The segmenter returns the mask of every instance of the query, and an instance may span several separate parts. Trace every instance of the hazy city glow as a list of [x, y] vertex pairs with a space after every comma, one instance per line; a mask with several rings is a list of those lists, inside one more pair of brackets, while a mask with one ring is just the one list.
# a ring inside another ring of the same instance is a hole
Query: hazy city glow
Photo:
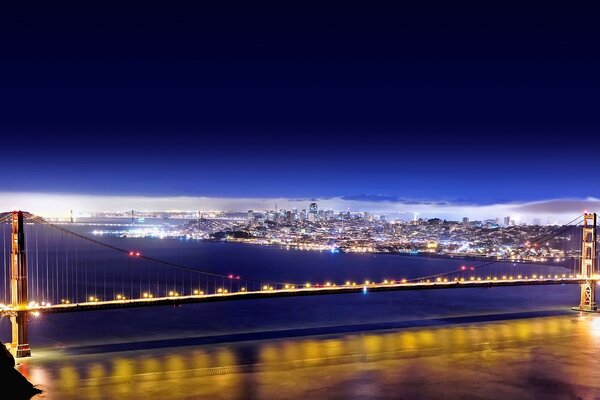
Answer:
[[84, 216], [93, 212], [108, 211], [125, 211], [133, 209], [141, 211], [194, 211], [198, 210], [245, 211], [249, 209], [271, 209], [275, 207], [290, 209], [305, 207], [308, 201], [317, 200], [322, 208], [344, 211], [358, 212], [365, 211], [386, 214], [393, 218], [412, 219], [415, 213], [424, 218], [438, 218], [458, 220], [465, 216], [474, 219], [483, 219], [503, 217], [508, 215], [517, 221], [531, 222], [532, 218], [541, 218], [544, 223], [550, 218], [559, 223], [568, 221], [571, 216], [579, 214], [586, 209], [593, 210], [600, 208], [600, 199], [593, 198], [579, 199], [551, 199], [534, 202], [481, 205], [433, 201], [420, 201], [410, 202], [345, 200], [341, 197], [309, 199], [271, 198], [232, 198], [177, 196], [162, 197], [152, 196], [132, 196], [37, 193], [18, 193], [2, 192], [0, 196], [0, 208], [4, 210], [23, 209], [45, 217], [64, 218], [69, 216], [70, 210], [74, 210], [75, 215]]

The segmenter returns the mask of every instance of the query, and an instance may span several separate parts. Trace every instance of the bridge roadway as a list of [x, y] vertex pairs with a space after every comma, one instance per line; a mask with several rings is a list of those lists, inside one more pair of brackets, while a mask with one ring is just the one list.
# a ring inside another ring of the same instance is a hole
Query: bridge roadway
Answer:
[[[544, 285], [582, 284], [582, 278], [568, 277], [562, 278], [534, 278], [520, 279], [474, 280], [439, 282], [378, 283], [332, 286], [305, 287], [292, 289], [266, 290], [256, 291], [244, 291], [229, 293], [225, 293], [144, 298], [87, 302], [68, 304], [55, 304], [48, 306], [34, 305], [25, 309], [34, 315], [52, 313], [60, 313], [156, 306], [177, 306], [185, 304], [218, 302], [225, 301], [320, 295], [363, 293], [412, 290], [453, 289], [464, 288], [485, 288]], [[0, 315], [7, 316], [20, 309], [5, 306], [0, 311]]]

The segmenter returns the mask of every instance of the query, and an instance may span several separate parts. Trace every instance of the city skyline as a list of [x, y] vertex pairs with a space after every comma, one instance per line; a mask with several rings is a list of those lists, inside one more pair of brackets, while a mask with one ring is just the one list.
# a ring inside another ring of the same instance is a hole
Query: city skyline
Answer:
[[277, 208], [282, 209], [309, 209], [309, 203], [316, 201], [320, 207], [336, 211], [369, 212], [388, 215], [391, 219], [412, 220], [416, 215], [425, 219], [438, 218], [453, 220], [461, 220], [464, 216], [474, 220], [480, 220], [510, 217], [514, 220], [529, 223], [539, 218], [543, 223], [564, 223], [585, 211], [600, 209], [600, 199], [591, 198], [583, 199], [551, 199], [546, 201], [479, 205], [460, 203], [432, 201], [410, 201], [385, 197], [357, 196], [322, 198], [219, 198], [184, 196], [108, 196], [38, 193], [0, 193], [0, 206], [4, 209], [23, 209], [43, 216], [55, 218], [68, 218], [72, 210], [79, 216], [97, 212], [125, 212], [132, 209], [139, 211], [157, 212], [180, 211], [195, 211], [200, 210], [245, 212], [252, 208], [257, 211]]

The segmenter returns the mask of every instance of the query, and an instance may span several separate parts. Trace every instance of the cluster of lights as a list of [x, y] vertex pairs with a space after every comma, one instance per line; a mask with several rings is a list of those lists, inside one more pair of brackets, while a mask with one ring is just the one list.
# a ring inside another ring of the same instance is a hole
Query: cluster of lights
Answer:
[[[534, 280], [576, 278], [582, 278], [582, 275], [552, 274], [543, 275], [533, 274], [530, 277], [526, 276], [520, 275], [485, 276], [485, 278], [472, 276], [468, 277], [456, 277], [452, 278], [454, 283], [467, 282], [496, 281], [510, 281], [515, 279], [520, 280]], [[303, 286], [304, 288], [319, 287], [336, 287], [337, 285], [327, 280], [324, 284], [312, 284], [308, 282]], [[449, 277], [437, 277], [433, 282], [430, 278], [419, 282], [432, 283], [449, 283]], [[28, 304], [28, 308], [50, 307], [52, 303], [46, 302], [39, 303], [33, 301]], [[393, 284], [407, 283], [407, 279], [397, 280], [399, 281], [385, 279], [380, 283], [384, 285]], [[272, 291], [277, 290], [275, 287], [267, 284], [262, 286], [262, 291]], [[147, 299], [151, 299], [155, 297], [153, 293], [149, 292], [142, 292], [142, 298]], [[370, 280], [364, 280], [363, 291], [370, 285], [376, 285], [377, 283]], [[176, 297], [183, 296], [178, 291], [168, 291], [168, 297]], [[292, 284], [284, 284], [282, 289], [289, 290], [297, 289], [297, 286]], [[97, 302], [102, 301], [97, 297], [93, 295], [88, 297], [88, 302]], [[229, 290], [222, 288], [217, 288], [216, 294], [228, 294]], [[345, 281], [345, 287], [355, 287], [358, 283], [350, 281]], [[197, 289], [193, 291], [193, 295], [205, 295], [204, 291]], [[127, 300], [126, 296], [117, 293], [116, 300]], [[461, 266], [461, 271], [474, 270], [474, 267]], [[61, 304], [71, 304], [70, 299], [61, 299]], [[229, 274], [228, 278], [233, 279], [239, 279], [239, 276]], [[11, 307], [0, 303], [0, 309], [7, 309]], [[240, 287], [239, 292], [247, 292], [247, 287]], [[31, 314], [35, 316], [39, 316], [39, 311], [35, 310]], [[595, 275], [591, 278], [598, 280], [600, 275]], [[139, 255], [139, 253], [133, 253], [132, 255]]]
[[134, 256], [137, 257], [141, 256], [141, 253], [139, 252], [130, 251], [129, 254], [130, 256]]

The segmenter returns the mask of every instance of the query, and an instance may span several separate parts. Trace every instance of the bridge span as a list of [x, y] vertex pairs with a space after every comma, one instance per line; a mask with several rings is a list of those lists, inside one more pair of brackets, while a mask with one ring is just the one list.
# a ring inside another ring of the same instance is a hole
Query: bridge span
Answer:
[[[0, 214], [0, 224], [4, 230], [7, 223], [11, 230], [10, 245], [2, 248], [10, 247], [10, 266], [10, 271], [5, 267], [4, 304], [0, 304], [0, 316], [11, 318], [12, 342], [7, 346], [16, 357], [27, 357], [31, 355], [28, 337], [28, 320], [44, 314], [66, 313], [159, 306], [175, 306], [216, 302], [324, 295], [362, 295], [379, 292], [454, 289], [576, 284], [581, 286], [579, 306], [573, 308], [578, 311], [596, 312], [595, 293], [600, 277], [596, 262], [596, 214], [584, 214], [566, 225], [531, 241], [536, 244], [565, 233], [565, 228], [583, 227], [578, 270], [570, 274], [536, 274], [529, 270], [524, 273], [513, 271], [506, 275], [495, 275], [484, 268], [501, 260], [490, 261], [478, 266], [462, 266], [456, 270], [410, 279], [392, 279], [381, 282], [367, 281], [361, 283], [347, 281], [343, 284], [333, 282], [305, 284], [269, 281], [244, 277], [234, 274], [223, 275], [149, 257], [137, 251], [123, 249], [76, 233], [49, 223], [41, 218], [21, 211]], [[33, 238], [26, 246], [25, 233], [26, 224]], [[31, 227], [34, 223], [49, 230], [48, 234]], [[88, 251], [83, 251], [83, 244], [94, 246]]]
[[[363, 294], [384, 292], [447, 289], [482, 288], [494, 288], [524, 286], [537, 286], [583, 284], [586, 280], [576, 277], [540, 278], [526, 278], [516, 279], [503, 277], [505, 279], [475, 280], [437, 282], [375, 283], [356, 285], [336, 285], [316, 287], [253, 291], [196, 295], [176, 295], [164, 297], [147, 296], [142, 298], [101, 301], [91, 301], [72, 304], [56, 304], [47, 306], [37, 305], [31, 305], [23, 309], [33, 316], [37, 316], [41, 313], [47, 314], [116, 309], [134, 308], [154, 306], [178, 306], [186, 304], [192, 304], [289, 297], [352, 294]], [[7, 316], [21, 310], [20, 308], [5, 307], [0, 312]]]

